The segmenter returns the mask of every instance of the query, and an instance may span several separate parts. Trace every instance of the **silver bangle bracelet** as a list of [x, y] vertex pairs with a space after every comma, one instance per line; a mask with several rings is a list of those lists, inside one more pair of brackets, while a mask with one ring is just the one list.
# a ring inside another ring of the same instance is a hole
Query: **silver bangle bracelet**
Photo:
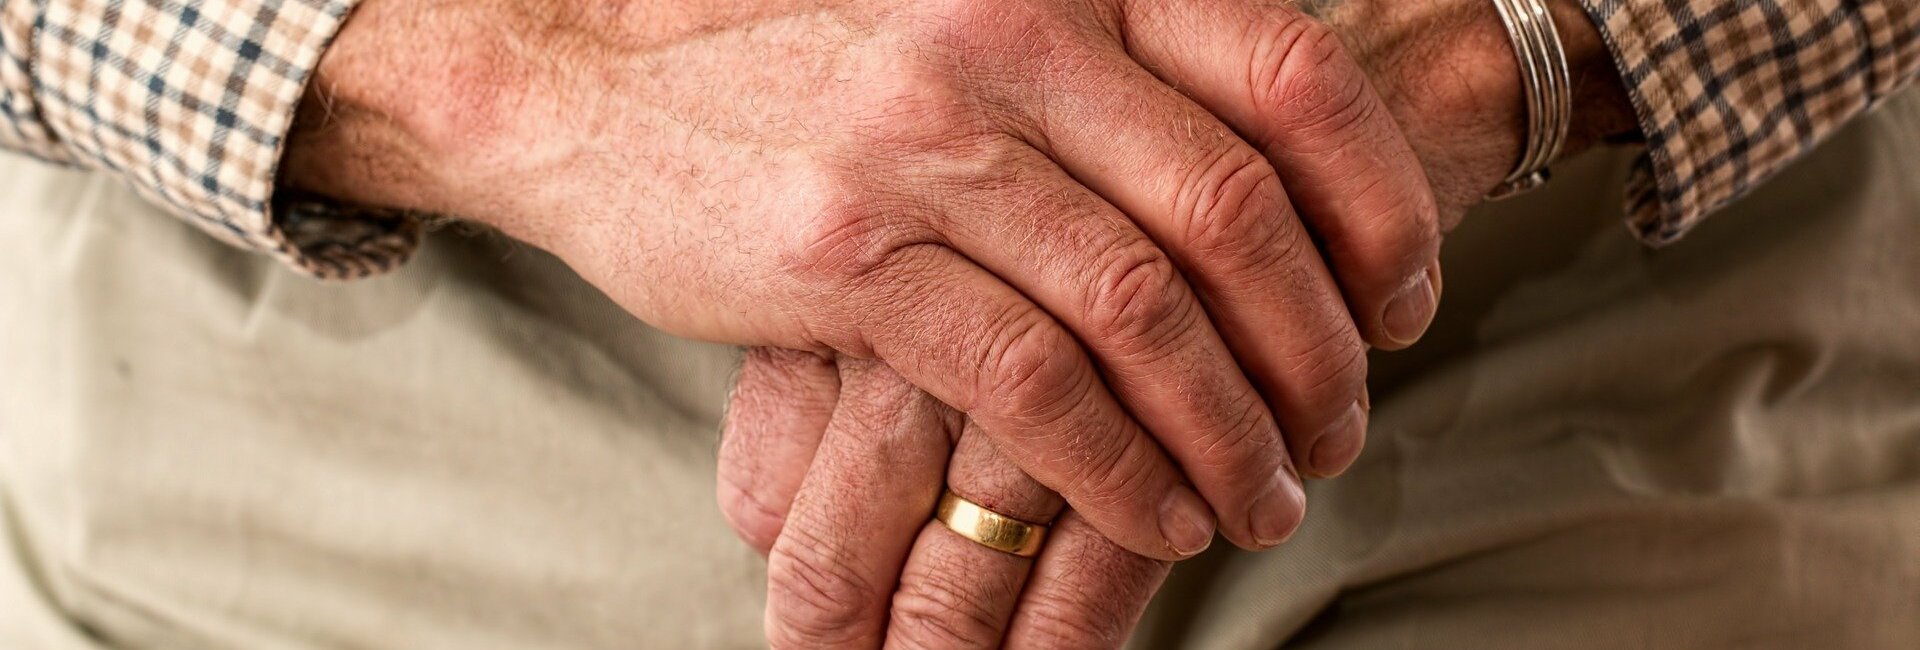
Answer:
[[1497, 200], [1529, 191], [1543, 185], [1548, 177], [1548, 168], [1564, 147], [1569, 132], [1572, 107], [1570, 75], [1565, 50], [1545, 0], [1492, 0], [1511, 39], [1518, 59], [1527, 115], [1527, 133], [1521, 158], [1506, 179], [1486, 196], [1490, 200]]

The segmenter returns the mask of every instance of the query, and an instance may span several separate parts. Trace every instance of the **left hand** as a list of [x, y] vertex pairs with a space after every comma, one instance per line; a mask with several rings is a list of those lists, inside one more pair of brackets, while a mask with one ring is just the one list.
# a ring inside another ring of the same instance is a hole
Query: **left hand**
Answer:
[[[770, 557], [768, 635], [774, 647], [991, 647], [1108, 648], [1123, 644], [1171, 564], [1131, 553], [1106, 538], [1071, 511], [1062, 514], [1063, 500], [1015, 468], [964, 416], [935, 401], [877, 362], [847, 359], [834, 363], [808, 353], [761, 348], [749, 351], [729, 413], [722, 451], [720, 497], [724, 512], [746, 540]], [[1032, 559], [1001, 553], [956, 535], [928, 517], [944, 487], [998, 513], [1027, 521], [1052, 523], [1041, 554]]]

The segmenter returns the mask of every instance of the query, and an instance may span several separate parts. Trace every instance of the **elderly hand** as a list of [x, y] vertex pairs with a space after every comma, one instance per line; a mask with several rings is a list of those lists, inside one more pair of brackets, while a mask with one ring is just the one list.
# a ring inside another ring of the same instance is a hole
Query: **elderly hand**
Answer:
[[[791, 509], [767, 514], [723, 487], [724, 510], [744, 537], [770, 556], [768, 634], [774, 648], [993, 648], [997, 647], [1110, 648], [1122, 644], [1171, 564], [1131, 553], [1105, 538], [1072, 512], [1061, 515], [1062, 501], [1001, 457], [978, 428], [874, 361], [844, 360], [837, 364], [808, 353], [761, 348], [749, 351], [728, 416], [721, 463], [722, 485], [783, 485], [792, 489]], [[1024, 521], [1053, 522], [1040, 556], [1030, 559], [991, 550], [927, 519], [944, 486], [962, 497]]]
[[[771, 556], [769, 632], [776, 645], [926, 647], [1118, 647], [1166, 572], [1167, 563], [1132, 554], [1101, 539], [1071, 511], [1060, 517], [1037, 563], [986, 549], [927, 520], [943, 486], [992, 510], [1031, 521], [1052, 521], [1060, 502], [997, 456], [978, 426], [955, 418], [884, 370], [787, 351], [759, 349], [748, 353], [730, 411], [722, 449], [719, 488], [724, 511], [744, 539]], [[1450, 225], [1504, 176], [1518, 152], [1522, 124], [1516, 63], [1490, 5], [1355, 0], [1309, 7], [1335, 27], [1379, 85], [1432, 178], [1444, 225]], [[1591, 27], [1569, 2], [1555, 7], [1574, 62], [1580, 100], [1571, 151], [1632, 129], [1631, 110]], [[950, 439], [953, 458], [942, 467]]]
[[1249, 549], [1285, 540], [1302, 516], [1305, 498], [1288, 452], [1314, 474], [1335, 472], [1357, 453], [1365, 426], [1365, 345], [1402, 346], [1420, 335], [1434, 311], [1439, 226], [1421, 167], [1362, 73], [1323, 24], [1289, 9], [1235, 0], [665, 0], [621, 3], [548, 0], [365, 0], [327, 53], [285, 160], [286, 183], [343, 201], [470, 217], [552, 251], [642, 320], [687, 337], [878, 359], [941, 402], [966, 412], [1012, 463], [1071, 502], [1076, 513], [1118, 544], [1154, 559], [1184, 559], [1206, 547], [1216, 530]]

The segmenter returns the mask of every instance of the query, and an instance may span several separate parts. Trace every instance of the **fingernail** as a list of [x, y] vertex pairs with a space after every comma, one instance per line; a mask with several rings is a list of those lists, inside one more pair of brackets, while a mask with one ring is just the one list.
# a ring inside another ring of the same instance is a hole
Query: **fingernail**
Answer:
[[1298, 526], [1304, 515], [1305, 505], [1305, 493], [1299, 479], [1291, 470], [1283, 470], [1275, 479], [1264, 494], [1256, 499], [1251, 510], [1251, 531], [1257, 543], [1264, 547], [1276, 546], [1286, 541]]
[[1387, 335], [1395, 343], [1401, 346], [1408, 346], [1417, 341], [1431, 323], [1437, 302], [1433, 270], [1423, 269], [1408, 280], [1389, 303], [1382, 317]]
[[1212, 543], [1216, 524], [1209, 508], [1191, 489], [1183, 485], [1176, 485], [1164, 501], [1160, 513], [1161, 533], [1181, 556], [1193, 556], [1203, 551]]
[[1327, 428], [1317, 437], [1308, 457], [1309, 471], [1318, 477], [1325, 478], [1336, 476], [1347, 469], [1358, 456], [1363, 446], [1368, 419], [1367, 409], [1362, 399], [1355, 401], [1341, 418]]

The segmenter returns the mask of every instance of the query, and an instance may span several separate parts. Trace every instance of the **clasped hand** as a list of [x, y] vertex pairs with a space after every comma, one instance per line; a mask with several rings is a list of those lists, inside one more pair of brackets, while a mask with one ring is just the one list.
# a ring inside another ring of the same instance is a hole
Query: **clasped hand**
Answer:
[[[323, 61], [284, 166], [291, 185], [347, 201], [467, 217], [552, 251], [639, 318], [681, 336], [770, 348], [748, 356], [722, 456], [721, 503], [745, 539], [772, 555], [768, 632], [776, 646], [991, 645], [1049, 637], [1091, 646], [1118, 643], [1170, 562], [1202, 552], [1217, 533], [1250, 550], [1282, 543], [1304, 517], [1302, 477], [1338, 474], [1359, 454], [1367, 424], [1366, 350], [1407, 346], [1425, 331], [1438, 301], [1440, 235], [1467, 201], [1496, 182], [1518, 146], [1512, 110], [1454, 112], [1469, 119], [1403, 125], [1408, 95], [1323, 21], [1291, 7], [1235, 0], [903, 0], [586, 3], [551, 0], [364, 0]], [[1038, 563], [968, 546], [927, 523], [944, 486], [1002, 513], [1055, 524]], [[1517, 108], [1510, 55], [1505, 63], [1461, 74], [1499, 80], [1485, 100]], [[1482, 98], [1454, 92], [1416, 100], [1471, 109]], [[1428, 176], [1442, 157], [1474, 161]], [[1094, 570], [1111, 580], [1064, 579]], [[1089, 616], [1105, 597], [1121, 605]]]

